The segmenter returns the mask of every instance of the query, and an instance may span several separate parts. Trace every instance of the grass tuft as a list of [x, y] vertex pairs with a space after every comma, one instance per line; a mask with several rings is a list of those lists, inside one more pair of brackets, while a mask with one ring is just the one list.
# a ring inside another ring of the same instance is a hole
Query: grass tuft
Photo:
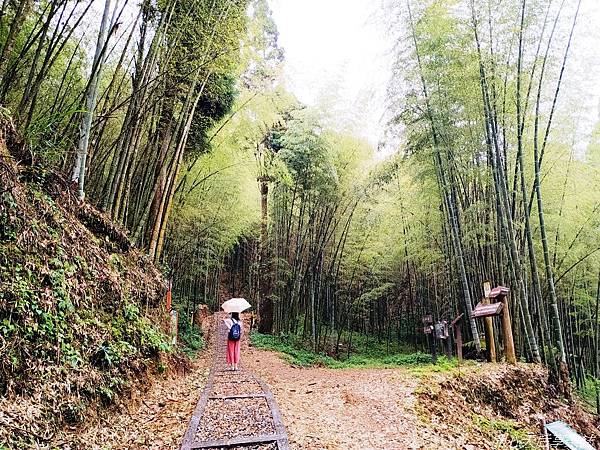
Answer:
[[539, 448], [535, 443], [528, 431], [523, 428], [517, 423], [511, 420], [495, 419], [490, 419], [480, 415], [474, 414], [473, 419], [474, 425], [485, 431], [499, 433], [498, 440], [503, 442], [498, 442], [503, 448], [525, 450], [536, 450]]

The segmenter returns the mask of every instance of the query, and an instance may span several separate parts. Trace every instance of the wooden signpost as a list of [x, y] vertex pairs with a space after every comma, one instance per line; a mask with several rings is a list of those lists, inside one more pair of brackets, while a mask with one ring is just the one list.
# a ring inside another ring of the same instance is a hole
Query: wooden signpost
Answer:
[[[509, 288], [500, 285], [493, 289], [489, 282], [484, 282], [485, 297], [476, 305], [471, 314], [471, 318], [483, 318], [485, 323], [485, 334], [489, 360], [497, 363], [497, 354], [494, 335], [493, 317], [501, 315], [503, 344], [507, 363], [516, 364], [516, 359], [508, 298]], [[449, 323], [441, 320], [434, 325], [432, 314], [422, 316], [423, 331], [426, 336], [431, 351], [433, 363], [437, 363], [437, 350], [436, 339], [445, 340], [448, 357], [452, 356], [452, 348], [449, 330], [453, 328], [459, 364], [463, 360], [462, 348], [462, 335], [460, 322], [465, 314], [461, 314]]]
[[496, 299], [501, 301], [503, 306], [502, 322], [504, 345], [507, 361], [511, 364], [516, 364], [516, 354], [514, 344], [513, 335], [510, 312], [507, 295], [510, 289], [499, 285], [497, 288], [493, 289], [490, 295], [490, 299]]
[[499, 315], [502, 317], [503, 341], [507, 362], [511, 364], [516, 364], [516, 355], [514, 345], [508, 297], [509, 288], [502, 286], [498, 286], [494, 289], [490, 289], [490, 285], [488, 281], [484, 285], [485, 298], [474, 308], [471, 317], [475, 318], [482, 317], [485, 321], [485, 327], [486, 341], [489, 354], [489, 359], [492, 363], [497, 361], [496, 353], [492, 318]]
[[432, 356], [432, 360], [433, 364], [437, 364], [437, 356], [435, 340], [436, 338], [433, 332], [434, 328], [432, 324], [433, 324], [433, 320], [432, 315], [425, 315], [422, 319], [424, 327], [424, 333], [426, 334]]
[[452, 355], [451, 342], [449, 334], [449, 329], [447, 321], [443, 320], [436, 323], [434, 329], [435, 327], [435, 338], [441, 340], [445, 342], [445, 346], [446, 356], [450, 359]]

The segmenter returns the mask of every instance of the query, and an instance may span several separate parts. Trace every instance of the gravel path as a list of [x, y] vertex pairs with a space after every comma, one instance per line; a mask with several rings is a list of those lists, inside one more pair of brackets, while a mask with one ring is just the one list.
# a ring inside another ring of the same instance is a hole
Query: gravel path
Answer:
[[213, 353], [213, 362], [206, 386], [189, 423], [188, 429], [183, 439], [181, 449], [186, 450], [205, 446], [231, 448], [266, 450], [272, 449], [285, 450], [289, 448], [286, 435], [275, 400], [269, 388], [247, 368], [244, 362], [248, 352], [248, 340], [246, 335], [242, 341], [242, 359], [239, 370], [233, 371], [226, 369], [225, 360], [225, 351], [227, 330], [223, 322], [224, 314], [215, 314], [215, 331], [210, 342]]

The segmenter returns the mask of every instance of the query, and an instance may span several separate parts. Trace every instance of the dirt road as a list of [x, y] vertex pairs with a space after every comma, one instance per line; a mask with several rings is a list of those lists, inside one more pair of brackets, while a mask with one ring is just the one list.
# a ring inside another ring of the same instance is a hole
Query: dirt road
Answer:
[[383, 449], [450, 448], [439, 438], [422, 427], [414, 410], [415, 398], [413, 394], [419, 381], [404, 369], [352, 369], [300, 368], [289, 365], [277, 354], [252, 348], [244, 357], [246, 363], [270, 385], [278, 401], [289, 436], [292, 447], [302, 449]]

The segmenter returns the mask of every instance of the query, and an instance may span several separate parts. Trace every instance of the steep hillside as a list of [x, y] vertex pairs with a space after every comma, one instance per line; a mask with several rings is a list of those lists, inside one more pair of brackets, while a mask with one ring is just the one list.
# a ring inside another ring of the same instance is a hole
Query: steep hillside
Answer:
[[132, 248], [125, 234], [90, 205], [79, 205], [62, 176], [37, 165], [28, 158], [26, 146], [18, 140], [9, 121], [3, 120], [0, 126], [0, 447], [22, 448], [36, 445], [47, 448], [60, 427], [79, 425], [100, 410], [121, 401], [135, 384], [146, 380], [150, 373], [165, 371], [176, 357], [160, 325], [167, 322], [161, 302], [165, 292], [165, 283], [160, 273], [144, 255]]

